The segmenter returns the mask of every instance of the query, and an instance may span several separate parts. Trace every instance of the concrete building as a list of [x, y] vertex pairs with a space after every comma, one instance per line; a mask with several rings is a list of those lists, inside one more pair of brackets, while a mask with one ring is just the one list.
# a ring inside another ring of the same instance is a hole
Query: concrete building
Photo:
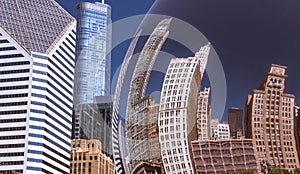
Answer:
[[197, 173], [206, 174], [228, 172], [226, 173], [232, 174], [235, 172], [242, 171], [246, 170], [252, 173], [258, 173], [258, 168], [256, 158], [254, 152], [254, 148], [251, 139], [243, 139], [235, 140], [206, 140], [202, 141], [200, 140], [192, 141], [193, 158], [196, 170]]
[[149, 147], [149, 141], [148, 118], [150, 102], [149, 97], [145, 95], [146, 88], [152, 67], [155, 61], [160, 50], [166, 39], [169, 34], [169, 29], [171, 21], [171, 17], [170, 19], [165, 19], [160, 22], [159, 23], [154, 30], [147, 41], [139, 57], [135, 68], [131, 80], [128, 98], [126, 114], [126, 138], [128, 146], [128, 150], [130, 163], [130, 168], [133, 169], [138, 162], [143, 161], [149, 162], [153, 160], [150, 157], [150, 152], [153, 147]]
[[161, 171], [162, 171], [161, 167], [162, 167], [161, 165], [157, 165], [155, 164], [142, 161], [141, 161], [134, 167], [136, 168], [132, 169], [131, 174], [162, 174]]
[[0, 8], [0, 113], [0, 173], [59, 173], [66, 174], [70, 173], [70, 153], [73, 99], [73, 86], [75, 59], [76, 25], [75, 19], [53, 0], [25, 1], [12, 1], [0, 0]]
[[199, 95], [198, 96], [198, 100], [197, 119], [197, 126], [198, 136], [198, 140], [206, 140], [210, 139], [211, 135], [210, 128], [210, 112], [210, 88], [205, 88], [204, 91], [200, 91]]
[[74, 83], [74, 105], [81, 104], [93, 103], [94, 97], [99, 96], [110, 95], [110, 80], [111, 58], [110, 52], [111, 50], [111, 27], [109, 26], [111, 23], [111, 8], [108, 4], [97, 2], [92, 3], [88, 2], [83, 2], [77, 5], [77, 34], [76, 57], [76, 63]]
[[[194, 173], [194, 168], [191, 153], [191, 141], [197, 139], [197, 103], [201, 80], [200, 59], [195, 56], [195, 57], [171, 59], [164, 81], [161, 93], [159, 115], [159, 140], [161, 147], [161, 151], [164, 168], [166, 173], [187, 173], [191, 174]], [[201, 48], [200, 51], [209, 51], [209, 44]]]
[[296, 106], [295, 105], [294, 112], [294, 120], [295, 118], [294, 126], [295, 138], [297, 151], [298, 153], [298, 159], [300, 159], [300, 107]]
[[80, 173], [85, 174], [85, 173], [94, 174], [115, 174], [115, 167], [112, 159], [104, 154], [102, 152], [102, 145], [100, 141], [98, 140], [91, 140], [73, 139], [71, 145], [71, 174], [76, 174]]
[[233, 139], [237, 139], [241, 137], [243, 132], [243, 124], [242, 120], [243, 118], [243, 110], [238, 108], [229, 108], [228, 111], [228, 122], [230, 130], [230, 137]]
[[287, 76], [285, 73], [287, 67], [272, 64], [265, 78], [258, 89], [254, 90], [252, 94], [248, 96], [245, 109], [245, 134], [246, 138], [252, 138], [255, 149], [255, 154], [257, 154], [259, 163], [262, 165], [267, 165], [273, 168], [281, 168], [291, 170], [299, 167], [299, 160], [297, 154], [294, 130], [294, 119], [295, 95], [284, 93], [284, 83]]
[[216, 139], [219, 139], [226, 140], [230, 139], [230, 131], [229, 124], [225, 122], [221, 123], [219, 123], [217, 127], [217, 131], [216, 129], [215, 134]]
[[72, 132], [72, 139], [94, 139], [99, 140], [102, 144], [102, 152], [112, 158], [112, 113], [113, 105], [111, 96], [99, 96], [95, 98], [94, 103], [88, 104], [78, 104], [74, 109], [73, 125]]

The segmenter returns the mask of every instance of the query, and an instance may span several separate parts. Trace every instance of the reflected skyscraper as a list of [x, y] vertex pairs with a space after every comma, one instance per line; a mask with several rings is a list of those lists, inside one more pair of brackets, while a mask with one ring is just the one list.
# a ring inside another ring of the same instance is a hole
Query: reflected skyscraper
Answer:
[[111, 58], [110, 54], [111, 44], [111, 30], [109, 26], [111, 23], [111, 7], [106, 4], [98, 2], [92, 3], [84, 2], [79, 4], [77, 8], [77, 35], [76, 58], [76, 62], [74, 88], [74, 104], [93, 103], [95, 96], [102, 96], [110, 94], [110, 74]]
[[53, 0], [25, 1], [14, 1], [0, 0], [0, 111], [0, 173], [57, 173], [66, 174], [70, 173], [70, 160], [71, 128], [73, 101], [73, 75], [75, 64], [76, 20]]

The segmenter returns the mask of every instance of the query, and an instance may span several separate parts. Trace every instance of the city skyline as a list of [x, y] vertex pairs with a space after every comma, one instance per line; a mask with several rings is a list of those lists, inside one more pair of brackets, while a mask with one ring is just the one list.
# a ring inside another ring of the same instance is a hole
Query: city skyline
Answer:
[[[117, 2], [107, 0], [106, 3], [110, 4], [116, 8], [120, 8], [119, 13], [112, 13], [113, 22], [119, 19], [135, 14], [139, 14], [146, 13], [149, 8], [151, 13], [156, 13], [174, 16], [189, 22], [205, 34], [212, 43], [216, 50], [223, 64], [226, 76], [228, 97], [224, 114], [224, 119], [227, 119], [227, 109], [231, 107], [243, 108], [246, 96], [251, 90], [259, 85], [259, 82], [255, 81], [255, 77], [260, 76], [265, 73], [265, 69], [272, 63], [277, 63], [285, 65], [289, 67], [289, 79], [288, 84], [297, 83], [294, 85], [288, 85], [287, 91], [293, 93], [297, 96], [300, 92], [295, 86], [299, 86], [300, 81], [297, 81], [297, 61], [296, 57], [300, 54], [297, 50], [297, 45], [300, 45], [296, 30], [300, 29], [300, 25], [295, 20], [299, 13], [296, 9], [300, 6], [299, 2], [288, 1], [282, 2], [277, 1], [273, 3], [270, 1], [247, 1], [243, 3], [236, 1], [226, 3], [213, 1], [199, 1], [191, 0], [187, 3], [178, 0], [172, 1], [172, 9], [160, 1], [155, 1], [154, 5], [152, 8], [153, 1], [146, 1], [144, 5], [140, 1], [122, 2], [120, 6]], [[181, 51], [176, 50], [180, 57], [190, 56], [194, 54], [182, 48]], [[124, 57], [128, 45], [120, 49], [118, 53], [111, 53], [117, 57]], [[115, 68], [121, 64], [122, 60], [113, 60], [112, 65], [112, 72], [115, 72]], [[71, 12], [72, 6], [66, 2], [58, 1]], [[200, 13], [199, 20], [193, 19], [192, 10], [194, 14]], [[210, 86], [206, 74], [204, 78], [204, 83]], [[179, 7], [190, 8], [180, 13]], [[262, 63], [256, 64], [248, 61], [255, 60]], [[260, 7], [260, 5], [269, 7], [267, 10]], [[296, 98], [296, 103], [300, 103], [300, 98]], [[258, 13], [249, 13], [250, 9]], [[242, 88], [239, 87], [242, 82], [244, 84]], [[211, 118], [218, 117], [213, 114]], [[195, 7], [199, 8], [196, 13]], [[223, 17], [218, 17], [219, 13]], [[256, 49], [251, 50], [252, 46]], [[236, 17], [235, 14], [241, 14]], [[259, 16], [265, 16], [263, 19]], [[242, 26], [245, 24], [248, 28]], [[234, 47], [239, 48], [237, 51]], [[133, 10], [125, 10], [129, 8]], [[186, 13], [191, 15], [183, 15]], [[255, 71], [250, 70], [255, 68]], [[281, 23], [286, 25], [279, 25]]]

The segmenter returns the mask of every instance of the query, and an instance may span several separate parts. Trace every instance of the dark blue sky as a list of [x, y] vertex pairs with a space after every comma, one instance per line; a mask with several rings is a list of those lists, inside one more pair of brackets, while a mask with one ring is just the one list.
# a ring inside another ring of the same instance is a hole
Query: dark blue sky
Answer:
[[[224, 67], [227, 84], [227, 107], [238, 107], [243, 108], [246, 100], [247, 95], [259, 86], [271, 64], [274, 63], [288, 66], [287, 73], [286, 87], [285, 91], [296, 95], [296, 103], [300, 104], [300, 82], [299, 78], [300, 72], [300, 1], [296, 0], [229, 0], [157, 0], [155, 4], [151, 9], [151, 13], [164, 14], [177, 17], [186, 21], [193, 25], [204, 34], [214, 47], [220, 58]], [[106, 2], [112, 6], [112, 17], [113, 21], [133, 15], [146, 13], [155, 0], [107, 0]], [[78, 0], [58, 0], [56, 1], [75, 17], [76, 12], [76, 4], [82, 1]], [[112, 69], [116, 68], [122, 61], [126, 50], [119, 49], [122, 51], [113, 53], [112, 60]], [[182, 56], [185, 56], [186, 52], [182, 51]], [[123, 48], [125, 48], [128, 43], [124, 43]]]

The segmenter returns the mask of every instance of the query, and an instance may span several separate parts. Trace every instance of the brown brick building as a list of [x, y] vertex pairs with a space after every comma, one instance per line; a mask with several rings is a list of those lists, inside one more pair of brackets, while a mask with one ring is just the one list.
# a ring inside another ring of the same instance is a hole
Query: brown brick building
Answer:
[[254, 150], [253, 145], [251, 139], [233, 139], [229, 140], [213, 140], [201, 141], [197, 140], [192, 142], [193, 158], [196, 170], [196, 173], [204, 174], [223, 173], [221, 172], [233, 173], [237, 171], [241, 171], [245, 170], [249, 171], [253, 173], [257, 173], [258, 169], [256, 158], [254, 154]]
[[242, 124], [243, 110], [238, 108], [229, 108], [228, 111], [228, 122], [230, 129], [230, 137], [233, 139], [237, 139], [241, 137], [243, 133], [242, 132]]
[[264, 80], [258, 89], [253, 91], [253, 94], [249, 95], [246, 103], [245, 114], [245, 134], [246, 138], [252, 138], [255, 149], [259, 162], [263, 166], [269, 166], [272, 168], [282, 168], [290, 170], [297, 168], [299, 168], [299, 162], [297, 154], [294, 130], [294, 95], [284, 93], [284, 83], [287, 76], [285, 73], [286, 67], [278, 65], [272, 65], [267, 74]]
[[107, 156], [101, 152], [102, 150], [102, 146], [99, 140], [92, 140], [74, 139], [76, 140], [72, 140], [71, 147], [72, 148], [71, 153], [71, 174], [80, 174], [78, 173], [85, 174], [114, 174], [115, 172], [115, 167], [113, 162], [112, 159]]

